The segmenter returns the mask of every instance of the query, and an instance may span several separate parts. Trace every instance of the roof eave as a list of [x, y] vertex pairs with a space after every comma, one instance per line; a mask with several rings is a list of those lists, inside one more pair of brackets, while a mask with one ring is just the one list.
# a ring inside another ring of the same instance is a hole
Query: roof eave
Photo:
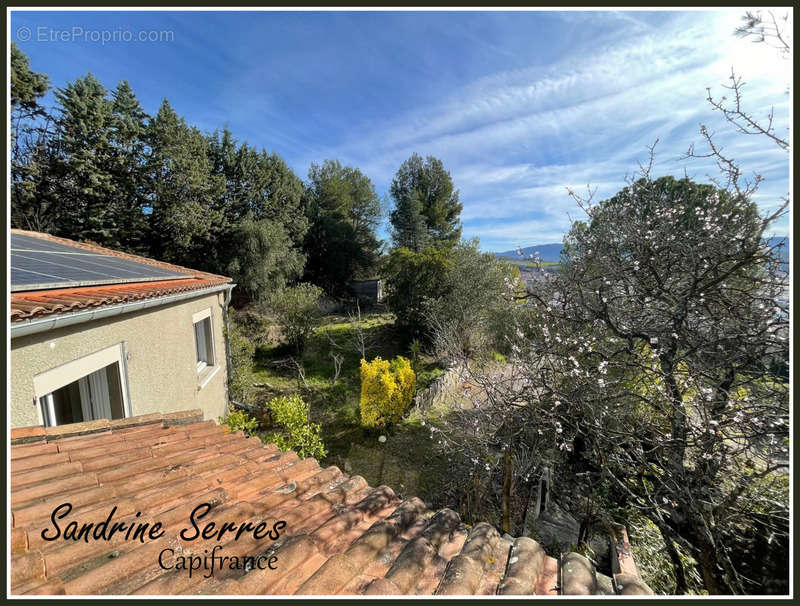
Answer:
[[231, 282], [220, 284], [195, 290], [112, 305], [104, 305], [93, 309], [59, 314], [52, 314], [41, 317], [10, 323], [10, 338], [14, 338], [43, 332], [61, 327], [68, 326], [165, 305], [184, 300], [203, 296], [231, 289], [236, 285]]

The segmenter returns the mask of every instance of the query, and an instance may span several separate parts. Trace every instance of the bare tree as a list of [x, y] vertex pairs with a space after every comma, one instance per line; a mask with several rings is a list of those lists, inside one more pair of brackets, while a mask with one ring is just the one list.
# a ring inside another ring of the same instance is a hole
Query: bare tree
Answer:
[[[529, 304], [515, 315], [506, 335], [512, 353], [501, 368], [478, 359], [463, 347], [458, 332], [440, 323], [435, 341], [440, 354], [457, 361], [468, 385], [451, 411], [429, 416], [432, 435], [453, 466], [451, 491], [472, 505], [480, 497], [489, 501], [504, 528], [531, 504], [532, 482], [547, 468], [556, 480], [550, 488], [560, 503], [582, 521], [582, 529], [624, 513], [650, 519], [661, 533], [679, 594], [692, 589], [685, 566], [696, 565], [703, 587], [712, 594], [763, 591], [762, 580], [739, 565], [744, 553], [756, 567], [756, 544], [788, 544], [788, 272], [779, 247], [765, 240], [770, 228], [788, 212], [788, 195], [762, 216], [751, 199], [763, 179], [758, 173], [748, 178], [737, 160], [719, 146], [712, 131], [700, 127], [707, 153], [690, 148], [686, 158], [714, 159], [721, 174], [712, 187], [681, 179], [651, 177], [654, 148], [626, 188], [610, 199], [595, 204], [591, 188], [585, 197], [571, 192], [586, 218], [575, 222], [564, 244], [564, 261], [558, 274], [539, 273], [539, 284], [528, 292]], [[744, 109], [743, 82], [732, 71], [729, 87], [733, 97], [714, 98], [708, 91], [708, 101], [739, 134], [759, 136], [788, 152], [788, 138], [777, 132], [772, 109], [763, 123]], [[790, 42], [775, 15], [748, 14], [740, 34], [773, 43], [785, 57]]]
[[[739, 134], [764, 137], [782, 150], [788, 152], [790, 148], [788, 132], [784, 136], [776, 131], [774, 120], [774, 108], [770, 108], [764, 120], [757, 118], [753, 112], [746, 109], [744, 102], [744, 82], [732, 67], [728, 83], [722, 86], [729, 92], [720, 97], [714, 97], [710, 88], [707, 88], [707, 100], [713, 110], [721, 113], [727, 123], [733, 126]], [[776, 16], [773, 11], [760, 11], [746, 12], [742, 19], [744, 23], [733, 32], [739, 37], [752, 39], [755, 43], [765, 43], [777, 49], [781, 60], [785, 60], [791, 58], [791, 32], [788, 12], [781, 16]], [[743, 195], [752, 195], [756, 190], [763, 179], [758, 173], [749, 179], [743, 178], [743, 172], [738, 162], [727, 154], [714, 139], [715, 133], [702, 123], [700, 130], [702, 138], [708, 149], [706, 152], [698, 152], [692, 143], [684, 158], [714, 159], [725, 182], [722, 186], [728, 189], [733, 189]]]
[[374, 349], [376, 345], [375, 337], [371, 336], [364, 330], [362, 316], [358, 300], [356, 300], [356, 313], [348, 312], [348, 317], [350, 322], [353, 327], [353, 332], [350, 343], [352, 349], [358, 353], [362, 359], [367, 359], [368, 352]]
[[278, 367], [293, 369], [297, 373], [298, 383], [298, 387], [303, 386], [307, 392], [311, 390], [306, 378], [306, 371], [304, 366], [300, 360], [293, 356], [282, 360], [277, 360], [271, 363]]
[[748, 38], [757, 43], [766, 43], [778, 50], [782, 57], [789, 58], [791, 51], [791, 24], [789, 20], [790, 11], [787, 11], [781, 15], [776, 15], [774, 11], [767, 11], [766, 16], [762, 10], [748, 11], [742, 16], [743, 24], [734, 31], [735, 35], [744, 38]]
[[344, 360], [344, 356], [330, 352], [330, 355], [333, 361], [334, 365], [334, 372], [330, 380], [330, 385], [334, 386], [339, 378]]

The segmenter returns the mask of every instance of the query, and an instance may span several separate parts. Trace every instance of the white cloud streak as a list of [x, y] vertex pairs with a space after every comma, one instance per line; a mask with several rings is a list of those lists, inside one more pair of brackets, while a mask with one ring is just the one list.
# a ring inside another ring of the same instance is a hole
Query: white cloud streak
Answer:
[[[756, 115], [765, 115], [773, 105], [778, 129], [788, 127], [789, 96], [785, 94], [792, 62], [780, 59], [773, 49], [735, 38], [732, 33], [743, 8], [730, 12], [672, 14], [661, 26], [653, 26], [634, 14], [617, 13], [603, 16], [614, 28], [595, 49], [587, 40], [555, 65], [497, 73], [471, 82], [438, 104], [378, 123], [368, 134], [360, 133], [325, 154], [357, 165], [385, 191], [397, 166], [413, 152], [439, 156], [450, 170], [464, 202], [465, 236], [479, 236], [485, 249], [498, 250], [560, 240], [579, 211], [566, 192], [566, 186], [595, 185], [598, 197], [612, 195], [647, 157], [647, 147], [658, 138], [656, 173], [682, 175], [684, 171], [701, 180], [718, 172], [711, 163], [679, 160], [692, 141], [699, 142], [699, 123], [709, 124], [717, 133], [719, 142], [748, 168], [768, 177], [758, 201], [767, 209], [788, 189], [788, 156], [762, 140], [731, 133], [705, 101], [707, 86], [718, 96], [732, 65], [747, 81], [746, 102]], [[587, 14], [564, 18], [585, 19]]]

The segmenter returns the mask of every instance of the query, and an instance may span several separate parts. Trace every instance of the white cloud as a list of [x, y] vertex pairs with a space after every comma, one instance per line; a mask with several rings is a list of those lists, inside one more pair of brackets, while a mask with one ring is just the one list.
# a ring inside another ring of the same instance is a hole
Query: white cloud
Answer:
[[[705, 100], [707, 86], [718, 96], [732, 65], [746, 77], [746, 102], [760, 118], [774, 105], [778, 129], [788, 127], [789, 97], [784, 94], [792, 62], [780, 59], [773, 49], [733, 37], [742, 9], [731, 11], [678, 13], [657, 26], [635, 13], [604, 14], [611, 29], [595, 47], [587, 40], [576, 41], [576, 51], [547, 68], [537, 66], [493, 74], [470, 82], [437, 105], [424, 107], [378, 124], [370, 133], [361, 132], [325, 154], [357, 165], [385, 189], [398, 165], [413, 152], [439, 156], [451, 172], [464, 204], [465, 235], [479, 235], [487, 248], [558, 241], [569, 227], [569, 211], [576, 217], [579, 211], [564, 189], [571, 184], [593, 184], [601, 197], [613, 194], [647, 156], [647, 147], [658, 137], [656, 174], [683, 174], [684, 168], [699, 180], [717, 172], [712, 163], [679, 159], [691, 142], [700, 142], [699, 123], [709, 124], [726, 150], [752, 170], [769, 176], [758, 202], [768, 208], [788, 187], [788, 156], [761, 139], [731, 134]], [[591, 19], [592, 14], [562, 16], [577, 21]]]

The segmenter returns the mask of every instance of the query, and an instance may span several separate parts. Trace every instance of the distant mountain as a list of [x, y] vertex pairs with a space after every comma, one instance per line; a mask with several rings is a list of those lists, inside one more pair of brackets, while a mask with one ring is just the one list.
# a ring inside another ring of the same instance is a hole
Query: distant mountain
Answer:
[[[512, 250], [498, 253], [494, 253], [497, 257], [517, 261], [528, 259], [538, 251], [539, 257], [543, 262], [559, 262], [562, 244], [558, 243], [552, 243], [550, 244], [536, 245], [527, 247], [521, 249], [524, 255], [524, 258], [520, 256], [517, 250]], [[783, 244], [778, 250], [782, 261], [789, 262], [789, 237], [772, 237], [765, 241], [771, 246]]]
[[[560, 253], [563, 245], [559, 243], [552, 243], [550, 244], [536, 245], [521, 249], [524, 255], [524, 259], [528, 259], [538, 251], [540, 260], [544, 262], [558, 262], [560, 259]], [[514, 260], [523, 260], [516, 249], [504, 252], [495, 253], [496, 257]]]

